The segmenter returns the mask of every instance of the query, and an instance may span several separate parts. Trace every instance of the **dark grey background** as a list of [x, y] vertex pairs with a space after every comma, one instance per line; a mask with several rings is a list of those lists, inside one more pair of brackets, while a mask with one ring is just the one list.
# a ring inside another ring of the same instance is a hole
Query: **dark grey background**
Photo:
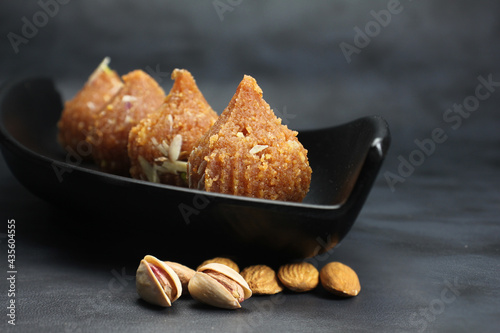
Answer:
[[[146, 331], [150, 330], [235, 331], [240, 327], [264, 331], [347, 331], [494, 331], [500, 323], [500, 231], [498, 214], [500, 206], [499, 108], [500, 88], [493, 92], [455, 129], [442, 118], [449, 108], [474, 95], [479, 75], [500, 83], [500, 3], [496, 1], [434, 1], [400, 0], [401, 10], [348, 62], [340, 48], [342, 42], [353, 45], [357, 27], [363, 29], [375, 19], [369, 12], [384, 10], [392, 1], [232, 1], [231, 9], [219, 17], [212, 1], [67, 1], [56, 9], [16, 53], [7, 34], [22, 35], [23, 22], [43, 18], [43, 9], [38, 1], [1, 1], [0, 6], [0, 84], [14, 78], [39, 75], [53, 77], [66, 99], [72, 96], [104, 56], [111, 56], [111, 66], [122, 74], [134, 69], [154, 70], [161, 85], [168, 91], [171, 85], [169, 74], [176, 66], [191, 70], [210, 105], [219, 112], [225, 108], [244, 73], [256, 77], [267, 101], [292, 129], [327, 127], [373, 113], [387, 118], [393, 135], [392, 147], [364, 210], [347, 239], [326, 258], [311, 259], [319, 268], [328, 260], [339, 260], [351, 265], [360, 274], [363, 290], [359, 297], [344, 301], [329, 298], [320, 291], [306, 295], [285, 294], [264, 311], [257, 306], [273, 298], [252, 298], [245, 309], [236, 313], [209, 310], [188, 300], [167, 311], [158, 311], [137, 301], [132, 281], [123, 279], [117, 288], [109, 289], [117, 271], [133, 275], [135, 266], [119, 256], [106, 258], [106, 253], [117, 253], [118, 242], [106, 242], [107, 235], [101, 235], [97, 243], [88, 235], [75, 243], [61, 238], [75, 239], [53, 224], [54, 220], [72, 221], [27, 192], [13, 178], [2, 159], [0, 214], [3, 221], [14, 217], [18, 222], [19, 305], [17, 326], [11, 331]], [[385, 177], [390, 173], [398, 175], [398, 165], [418, 148], [414, 141], [428, 139], [435, 128], [442, 128], [447, 137], [409, 176], [391, 188]], [[3, 281], [0, 291], [1, 308], [5, 307], [6, 289]], [[441, 295], [457, 297], [445, 304]], [[449, 283], [455, 284], [456, 293], [450, 293]], [[7, 253], [3, 237], [1, 247]], [[2, 271], [6, 261], [0, 258]]]
[[[240, 4], [219, 16], [212, 1], [197, 2], [147, 1], [65, 1], [69, 4], [60, 5], [55, 15], [25, 44], [20, 44], [17, 55], [6, 35], [11, 32], [22, 36], [23, 16], [32, 22], [42, 8], [36, 1], [4, 1], [0, 6], [1, 37], [0, 79], [24, 75], [45, 75], [57, 78], [69, 99], [76, 88], [65, 89], [67, 84], [79, 86], [104, 56], [111, 56], [113, 67], [123, 74], [135, 68], [160, 70], [160, 83], [168, 90], [172, 84], [168, 75], [176, 66], [191, 70], [207, 99], [219, 113], [225, 108], [243, 74], [253, 75], [264, 90], [264, 96], [272, 107], [280, 111], [284, 108], [295, 118], [289, 119], [292, 127], [307, 128], [330, 125], [367, 114], [377, 113], [387, 117], [399, 139], [411, 142], [421, 129], [426, 135], [430, 128], [440, 124], [444, 110], [473, 93], [479, 75], [498, 75], [500, 47], [500, 4], [496, 1], [400, 1], [400, 13], [391, 17], [389, 23], [348, 63], [340, 48], [342, 41], [354, 45], [355, 27], [363, 28], [374, 19], [370, 12], [386, 9], [390, 1], [312, 1], [305, 3], [298, 1], [233, 1]], [[498, 116], [482, 107], [460, 131], [482, 133], [474, 125], [479, 119], [492, 118], [491, 127], [498, 123]], [[500, 94], [495, 94], [487, 104], [498, 102]]]

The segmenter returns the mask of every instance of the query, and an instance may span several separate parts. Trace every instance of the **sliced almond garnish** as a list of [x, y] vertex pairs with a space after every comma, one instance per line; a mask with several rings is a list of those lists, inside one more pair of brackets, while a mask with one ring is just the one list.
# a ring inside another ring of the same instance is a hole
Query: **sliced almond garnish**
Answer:
[[269, 147], [268, 145], [255, 145], [255, 146], [251, 148], [249, 152], [252, 154], [256, 154], [260, 152]]

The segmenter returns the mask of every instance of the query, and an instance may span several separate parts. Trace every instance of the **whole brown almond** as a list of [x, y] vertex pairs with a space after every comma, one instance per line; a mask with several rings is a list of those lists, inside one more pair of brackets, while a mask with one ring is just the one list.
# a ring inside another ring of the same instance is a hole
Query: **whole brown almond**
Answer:
[[349, 297], [358, 295], [361, 289], [359, 278], [354, 270], [348, 266], [339, 262], [330, 262], [321, 269], [320, 278], [322, 286], [328, 291], [338, 296], [345, 297]]
[[283, 287], [278, 279], [275, 271], [270, 267], [266, 265], [252, 265], [254, 266], [249, 266], [244, 269], [241, 274], [248, 284], [254, 294], [266, 295], [270, 295], [278, 293], [282, 291]]
[[194, 270], [186, 266], [176, 262], [166, 261], [163, 262], [170, 267], [171, 267], [178, 276], [180, 280], [182, 285], [183, 291], [188, 292], [188, 285], [190, 280], [196, 272]]
[[315, 288], [319, 283], [319, 273], [317, 269], [311, 264], [306, 262], [287, 264], [280, 267], [278, 273], [278, 277], [282, 284], [287, 288], [293, 291], [298, 292], [304, 292], [309, 291]]

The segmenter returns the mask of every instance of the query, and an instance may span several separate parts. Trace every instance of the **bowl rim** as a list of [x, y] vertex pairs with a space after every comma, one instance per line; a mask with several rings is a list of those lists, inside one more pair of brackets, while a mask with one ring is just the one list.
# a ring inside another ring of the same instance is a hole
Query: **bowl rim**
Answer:
[[[218, 198], [234, 202], [244, 202], [250, 204], [272, 205], [286, 207], [301, 209], [310, 209], [328, 211], [340, 209], [348, 204], [351, 200], [359, 184], [362, 172], [366, 167], [368, 162], [375, 165], [377, 174], [390, 145], [390, 135], [388, 123], [383, 117], [376, 115], [364, 116], [336, 125], [319, 128], [301, 130], [299, 133], [312, 132], [322, 130], [327, 131], [342, 126], [359, 121], [370, 121], [373, 125], [375, 129], [375, 134], [361, 168], [360, 172], [352, 190], [346, 200], [339, 204], [321, 204], [298, 202], [294, 202], [247, 197], [243, 196], [210, 192], [194, 189], [180, 187], [172, 185], [156, 183], [107, 173], [97, 170], [54, 159], [44, 155], [29, 148], [20, 142], [15, 137], [6, 127], [4, 123], [5, 111], [4, 112], [3, 101], [11, 89], [19, 85], [34, 81], [45, 81], [52, 86], [54, 91], [60, 95], [60, 91], [56, 87], [54, 79], [45, 77], [23, 77], [18, 79], [6, 80], [0, 87], [0, 145], [2, 149], [8, 149], [12, 152], [16, 153], [20, 152], [35, 159], [36, 160], [45, 164], [56, 165], [61, 168], [70, 169], [96, 177], [101, 178], [105, 178], [113, 182], [125, 182], [141, 186], [146, 186], [194, 195], [200, 195], [214, 198]], [[369, 151], [375, 151], [376, 161], [368, 161], [371, 155]]]

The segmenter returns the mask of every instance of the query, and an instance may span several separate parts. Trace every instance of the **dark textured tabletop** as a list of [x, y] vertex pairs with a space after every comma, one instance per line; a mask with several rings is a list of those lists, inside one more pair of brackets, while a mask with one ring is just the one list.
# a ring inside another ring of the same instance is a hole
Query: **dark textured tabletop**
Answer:
[[[334, 297], [320, 288], [304, 294], [285, 292], [272, 296], [253, 296], [237, 312], [207, 307], [190, 298], [181, 298], [168, 310], [150, 306], [138, 298], [134, 283], [140, 250], [151, 235], [141, 230], [140, 220], [135, 230], [87, 224], [79, 212], [64, 211], [32, 195], [15, 178], [1, 157], [0, 162], [0, 284], [1, 332], [304, 332], [497, 332], [500, 325], [500, 113], [500, 5], [494, 1], [386, 1], [358, 2], [238, 1], [182, 2], [46, 1], [28, 3], [6, 2], [1, 3], [0, 83], [19, 77], [46, 76], [54, 78], [65, 99], [70, 98], [104, 55], [112, 57], [112, 66], [121, 73], [137, 68], [151, 72], [166, 90], [170, 89], [170, 70], [180, 66], [191, 70], [206, 98], [219, 113], [226, 106], [243, 74], [252, 74], [264, 90], [264, 98], [293, 129], [328, 127], [365, 115], [378, 114], [387, 119], [393, 136], [390, 151], [361, 213], [349, 234], [337, 247], [308, 261], [319, 268], [331, 261], [341, 261], [356, 270], [363, 288], [358, 296], [345, 299]], [[8, 250], [15, 238], [15, 273], [10, 273]]]

